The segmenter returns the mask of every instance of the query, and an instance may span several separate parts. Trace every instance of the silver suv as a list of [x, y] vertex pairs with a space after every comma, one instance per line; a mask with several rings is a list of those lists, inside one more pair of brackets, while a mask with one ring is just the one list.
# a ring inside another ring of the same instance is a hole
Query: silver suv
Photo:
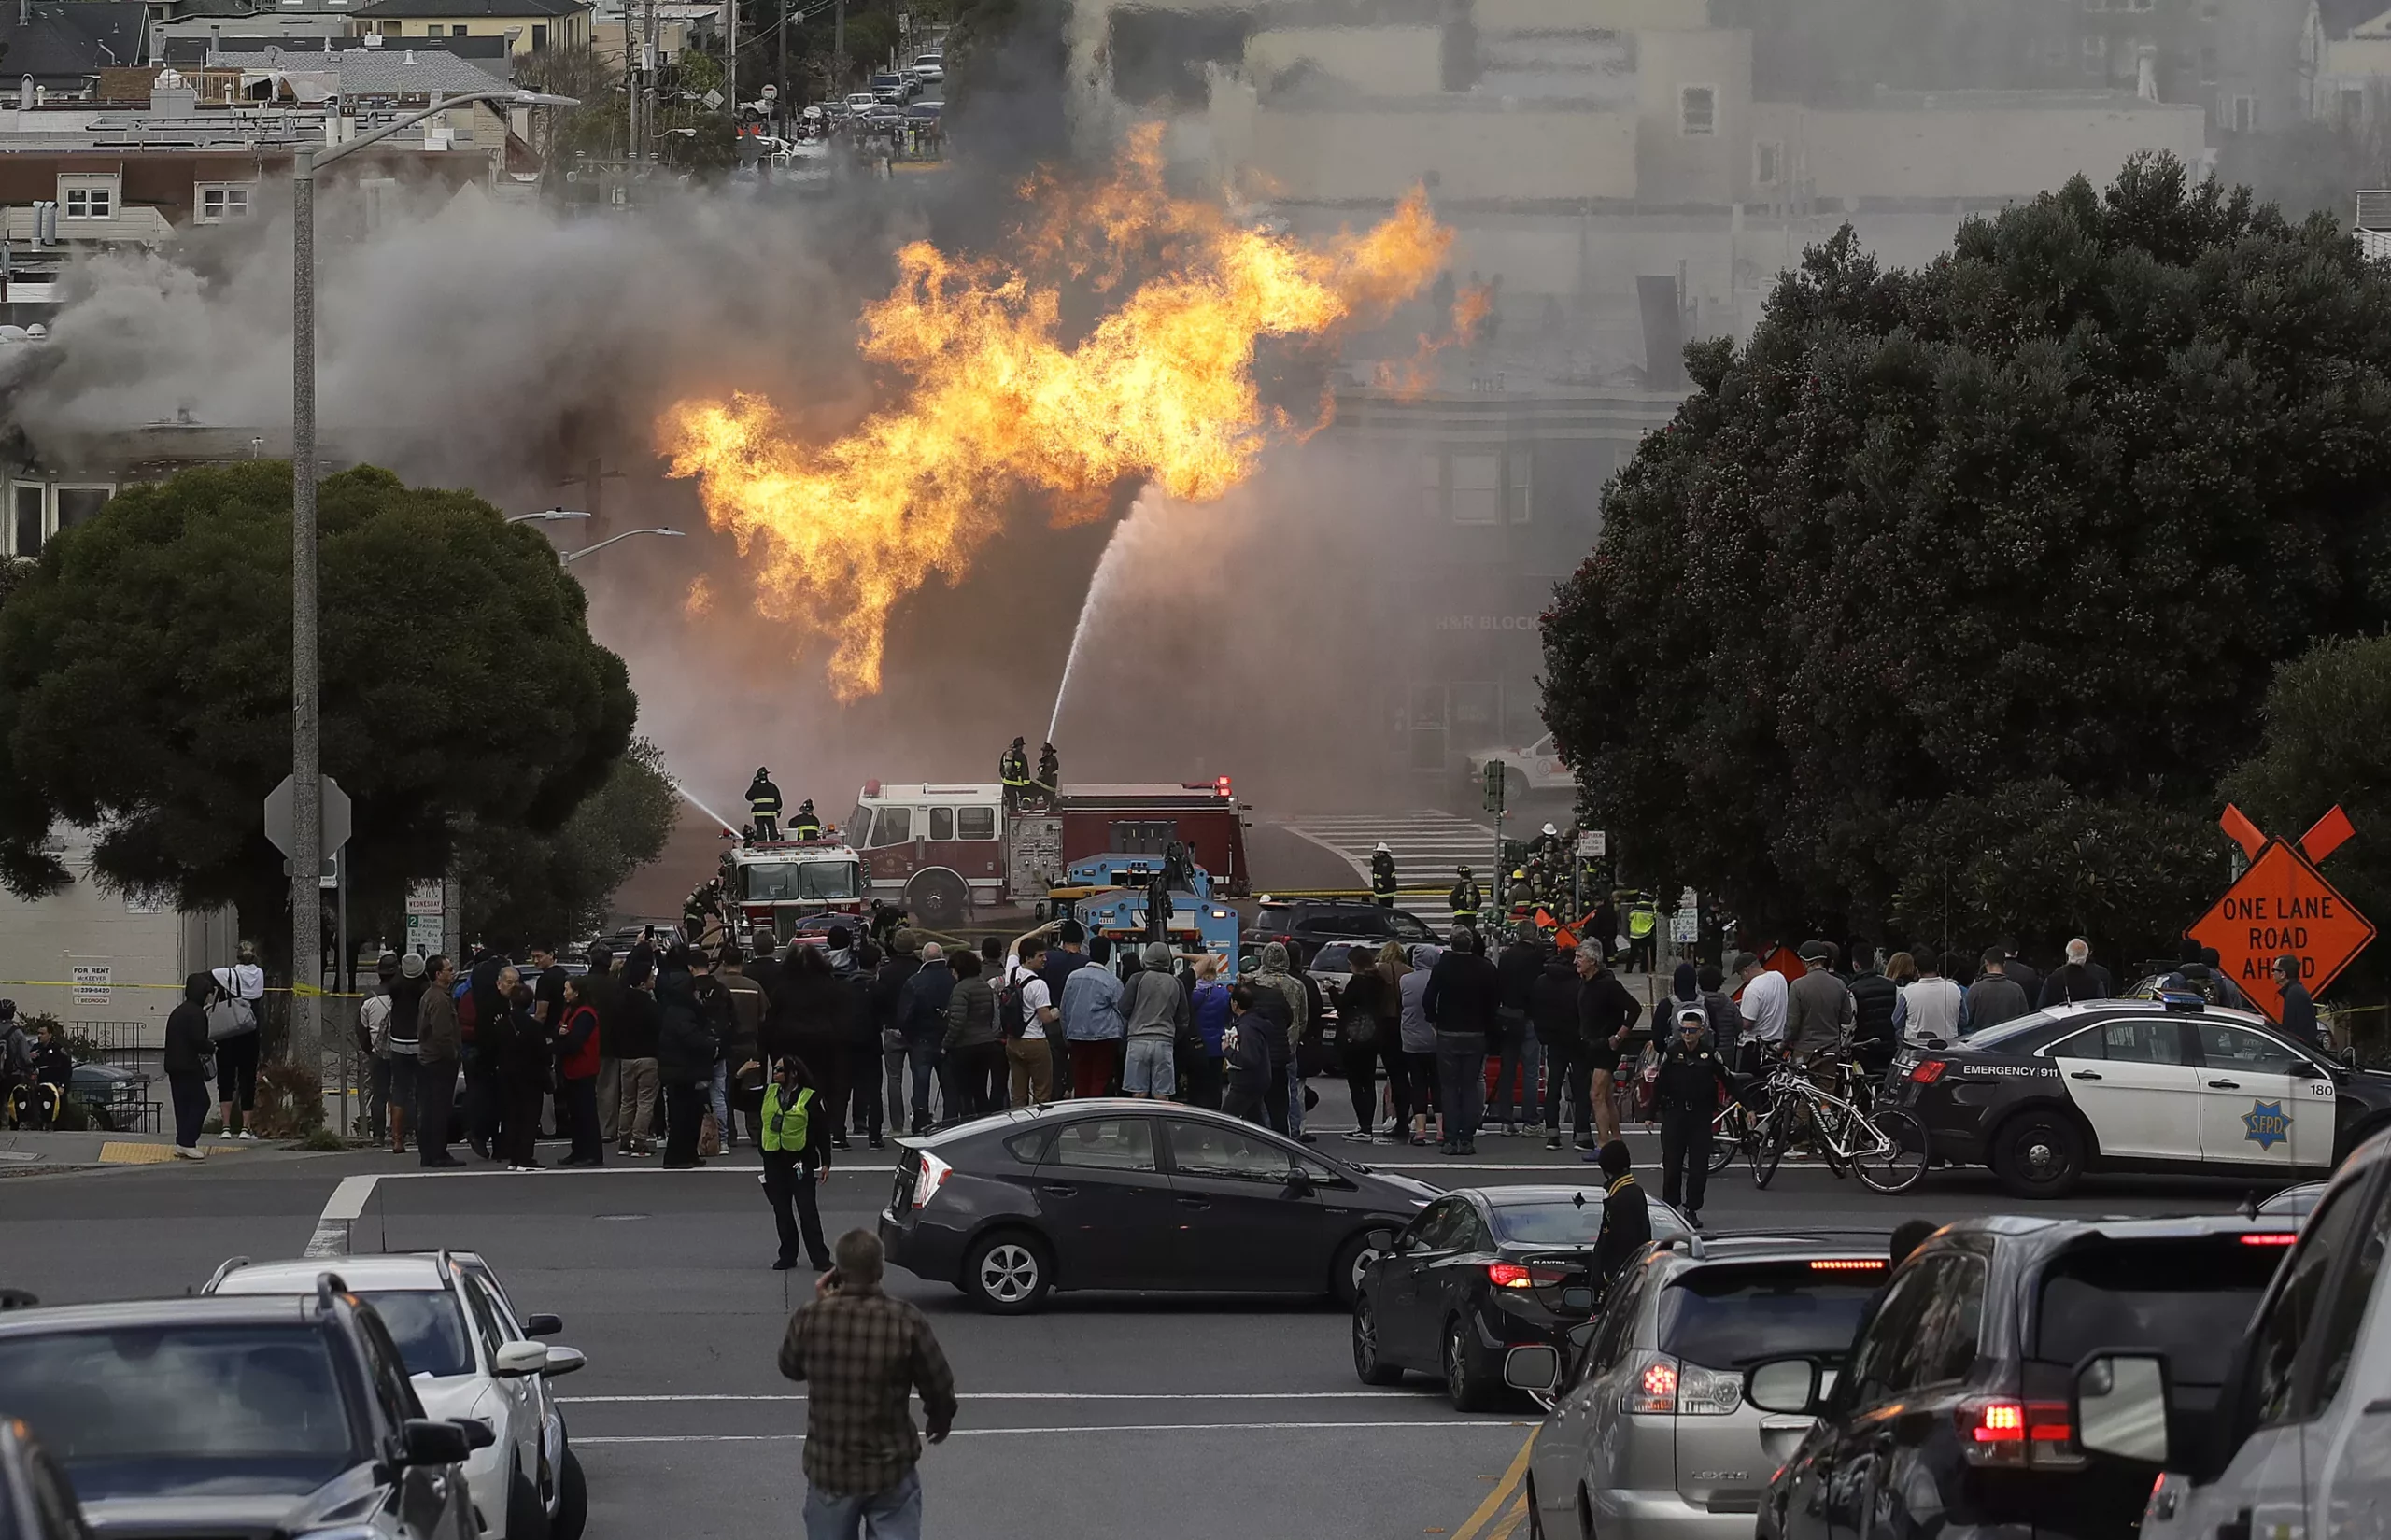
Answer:
[[1506, 1363], [1506, 1378], [1517, 1388], [1556, 1398], [1532, 1449], [1526, 1489], [1533, 1535], [1621, 1540], [1749, 1540], [1763, 1491], [1813, 1420], [1763, 1413], [1743, 1399], [1744, 1372], [1755, 1362], [1793, 1353], [1836, 1360], [1850, 1347], [1856, 1326], [1888, 1273], [1885, 1237], [1856, 1233], [1723, 1236], [1656, 1243], [1640, 1253], [1615, 1279], [1594, 1332], [1570, 1363], [1552, 1347], [1514, 1348]]

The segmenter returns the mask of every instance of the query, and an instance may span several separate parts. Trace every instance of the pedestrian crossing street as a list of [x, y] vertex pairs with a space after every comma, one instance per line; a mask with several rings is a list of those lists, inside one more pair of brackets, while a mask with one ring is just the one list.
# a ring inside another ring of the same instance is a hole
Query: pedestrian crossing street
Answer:
[[1433, 889], [1432, 893], [1401, 892], [1396, 907], [1413, 914], [1440, 934], [1450, 931], [1453, 920], [1447, 896], [1460, 865], [1470, 867], [1491, 909], [1496, 899], [1494, 831], [1488, 826], [1432, 809], [1396, 812], [1306, 816], [1284, 821], [1282, 827], [1343, 857], [1354, 867], [1358, 887], [1368, 886], [1371, 855], [1379, 841], [1386, 842], [1395, 861], [1399, 889]]

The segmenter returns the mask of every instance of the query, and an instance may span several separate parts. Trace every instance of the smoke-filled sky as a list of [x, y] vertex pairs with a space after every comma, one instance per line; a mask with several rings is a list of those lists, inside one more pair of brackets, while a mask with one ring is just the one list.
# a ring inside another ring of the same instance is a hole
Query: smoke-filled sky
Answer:
[[[673, 402], [762, 392], [800, 441], [827, 443], [903, 394], [909, 382], [859, 358], [857, 317], [891, 286], [906, 242], [1004, 258], [1005, 228], [979, 191], [968, 214], [902, 177], [802, 202], [752, 187], [677, 193], [634, 216], [565, 216], [543, 205], [432, 195], [368, 235], [336, 190], [318, 211], [319, 424], [329, 454], [389, 465], [411, 481], [472, 487], [508, 512], [587, 504], [584, 487], [558, 484], [603, 454], [605, 529], [670, 524], [691, 538], [628, 542], [574, 568], [592, 593], [594, 629], [630, 662], [644, 730], [694, 791], [729, 814], [755, 765], [771, 763], [782, 786], [843, 813], [861, 779], [992, 778], [998, 749], [1016, 732], [1040, 741], [1096, 555], [1140, 486], [1135, 475], [1064, 525], [1046, 488], [990, 479], [986, 494], [1003, 535], [978, 548], [959, 584], [935, 577], [894, 600], [883, 692], [840, 704], [826, 679], [827, 639], [757, 615], [749, 580], [765, 556], [709, 529], [693, 482], [667, 478], [657, 422]], [[1295, 555], [1352, 506], [1282, 433], [1248, 488], [1204, 507], [1149, 498], [1125, 526], [1113, 600], [1092, 617], [1081, 689], [1059, 739], [1073, 778], [1187, 778], [1227, 771], [1253, 785], [1264, 743], [1273, 765], [1324, 765], [1337, 731], [1305, 698], [1367, 657], [1358, 637], [1350, 658], [1308, 631]], [[290, 421], [288, 217], [213, 233], [180, 254], [105, 256], [83, 264], [35, 384], [14, 392], [13, 415], [38, 445], [177, 417], [247, 429]], [[587, 525], [549, 526], [561, 547], [584, 544]], [[1323, 738], [1315, 754], [1294, 752], [1308, 724]], [[1071, 294], [1100, 316], [1105, 297]], [[701, 574], [709, 605], [687, 602]]]

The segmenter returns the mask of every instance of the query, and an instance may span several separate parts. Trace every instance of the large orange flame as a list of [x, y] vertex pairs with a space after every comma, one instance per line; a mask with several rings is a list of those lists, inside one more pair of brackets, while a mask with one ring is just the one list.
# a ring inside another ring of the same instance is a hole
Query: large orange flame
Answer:
[[[1186, 501], [1215, 499], [1245, 478], [1274, 438], [1309, 434], [1326, 421], [1327, 402], [1309, 423], [1263, 403], [1253, 373], [1257, 346], [1265, 337], [1334, 339], [1350, 327], [1381, 319], [1441, 267], [1451, 240], [1417, 191], [1379, 226], [1316, 247], [1239, 222], [1214, 205], [1168, 194], [1157, 128], [1135, 135], [1112, 176], [1084, 188], [1040, 178], [1024, 190], [1032, 214], [1012, 261], [957, 259], [920, 242], [898, 251], [896, 287], [863, 315], [861, 353], [912, 377], [907, 395], [828, 445], [809, 445], [791, 436], [770, 402], [752, 394], [678, 403], [658, 430], [673, 475], [697, 477], [710, 521], [752, 556], [757, 611], [836, 641], [828, 673], [842, 699], [878, 690], [889, 611], [934, 574], [954, 582], [999, 527], [1012, 491], [1025, 486], [1052, 495], [1057, 524], [1100, 516], [1111, 488], [1139, 476]], [[1073, 344], [1061, 338], [1061, 285], [1070, 280], [1117, 301]]]

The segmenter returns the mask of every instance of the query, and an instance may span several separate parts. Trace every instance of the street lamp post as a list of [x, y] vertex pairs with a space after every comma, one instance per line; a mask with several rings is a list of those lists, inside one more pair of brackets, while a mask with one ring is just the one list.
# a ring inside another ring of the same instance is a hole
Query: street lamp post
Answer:
[[537, 512], [506, 516], [504, 523], [511, 524], [532, 521], [545, 522], [589, 518], [591, 515], [586, 511], [569, 510], [561, 508], [551, 508]]
[[678, 538], [685, 532], [671, 528], [658, 527], [625, 531], [584, 547], [561, 554], [560, 564], [566, 565], [621, 541], [641, 535], [651, 535]]
[[297, 145], [293, 153], [294, 286], [293, 311], [293, 531], [292, 742], [293, 822], [290, 858], [293, 992], [289, 1052], [293, 1062], [312, 1070], [319, 1067], [321, 1047], [316, 995], [304, 988], [308, 958], [321, 956], [319, 922], [321, 848], [314, 278], [314, 180], [317, 168], [454, 107], [498, 101], [516, 106], [575, 106], [576, 99], [498, 87], [451, 97], [335, 146]]

